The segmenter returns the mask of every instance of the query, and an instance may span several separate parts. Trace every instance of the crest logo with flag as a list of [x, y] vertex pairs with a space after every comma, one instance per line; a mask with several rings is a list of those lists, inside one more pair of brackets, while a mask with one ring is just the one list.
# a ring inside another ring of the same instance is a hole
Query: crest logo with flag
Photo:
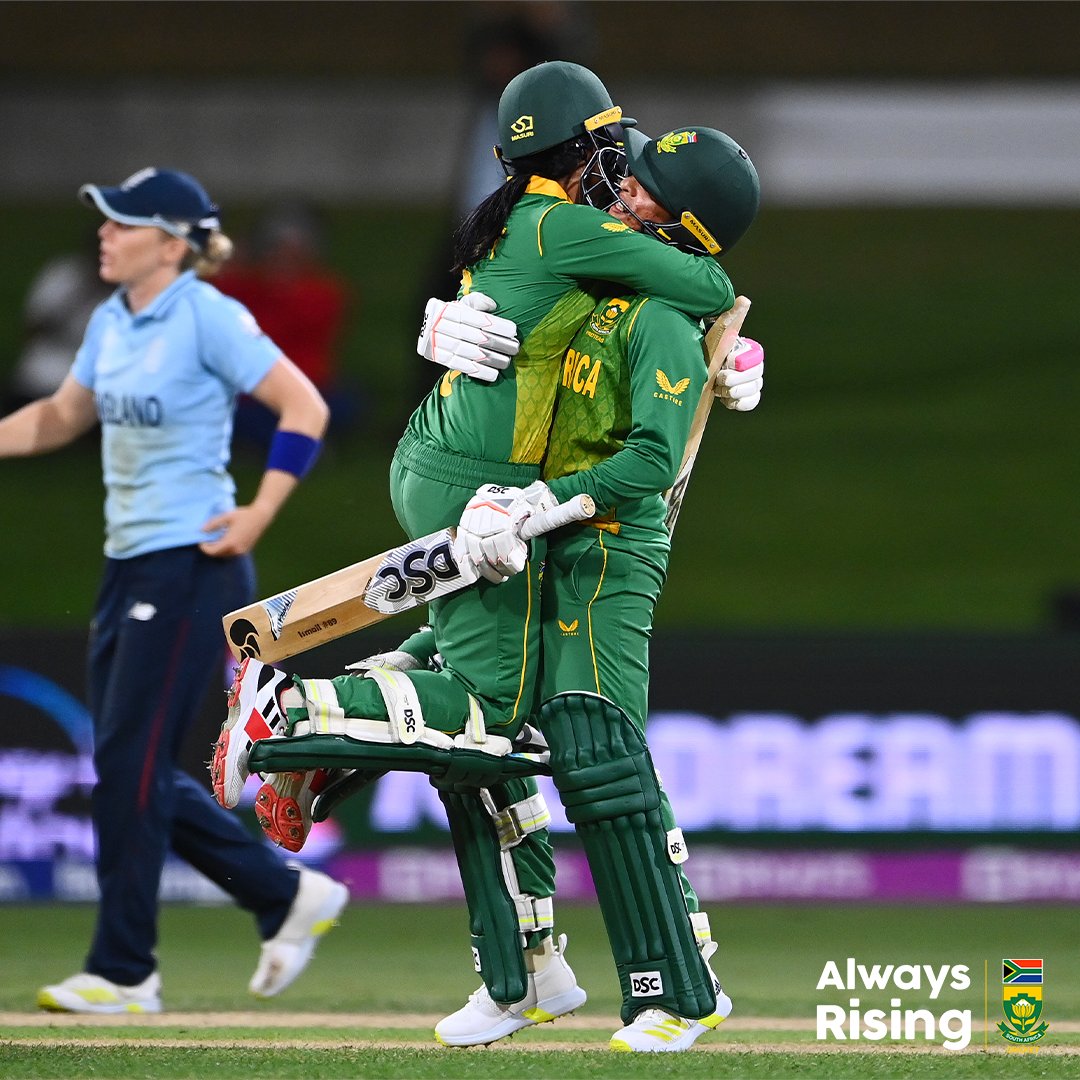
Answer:
[[1048, 1025], [1045, 1021], [1041, 1021], [1042, 1005], [1043, 959], [1002, 959], [1003, 1009], [1006, 1022], [997, 1024], [999, 1032], [1004, 1039], [1016, 1044], [1029, 1044], [1037, 1041], [1045, 1035]]

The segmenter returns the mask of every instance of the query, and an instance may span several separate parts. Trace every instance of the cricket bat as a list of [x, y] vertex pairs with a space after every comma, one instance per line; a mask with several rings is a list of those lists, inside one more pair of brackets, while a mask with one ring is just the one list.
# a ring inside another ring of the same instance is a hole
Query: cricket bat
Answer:
[[[750, 300], [744, 296], [738, 296], [732, 307], [718, 317], [706, 335], [703, 345], [708, 365], [708, 376], [693, 417], [690, 431], [678, 473], [672, 486], [663, 496], [668, 508], [665, 519], [669, 535], [673, 532], [700, 446], [706, 425], [715, 397], [712, 386], [717, 373], [721, 370], [731, 349], [735, 343], [751, 304]], [[734, 366], [738, 370], [744, 370], [737, 358]]]
[[[415, 540], [227, 614], [222, 621], [229, 647], [238, 661], [249, 656], [272, 663], [288, 658], [475, 583], [478, 576], [474, 568], [461, 569], [453, 557], [454, 529], [448, 528]], [[547, 511], [536, 511], [523, 523], [520, 534], [526, 540], [567, 524], [588, 519], [596, 513], [592, 498], [584, 493]]]

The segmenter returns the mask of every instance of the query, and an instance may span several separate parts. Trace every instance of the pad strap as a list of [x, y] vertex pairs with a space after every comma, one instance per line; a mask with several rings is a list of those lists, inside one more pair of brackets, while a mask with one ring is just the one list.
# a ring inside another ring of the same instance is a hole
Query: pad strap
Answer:
[[[324, 721], [298, 721], [293, 727], [293, 737], [321, 735], [344, 736], [362, 743], [381, 745], [401, 746], [392, 725], [385, 721], [363, 718], [342, 716]], [[416, 746], [426, 746], [442, 750], [454, 749], [454, 741], [450, 736], [426, 726]], [[332, 743], [328, 745], [327, 759], [340, 756], [340, 749]], [[361, 759], [354, 767], [362, 767], [368, 763]]]
[[501, 810], [497, 809], [488, 789], [481, 789], [480, 795], [495, 827], [501, 850], [507, 851], [516, 846], [529, 834], [550, 827], [551, 816], [542, 794], [538, 792], [528, 798], [508, 806]]
[[527, 834], [545, 829], [550, 823], [551, 817], [541, 793], [537, 791], [527, 798], [499, 809], [489, 789], [480, 789], [479, 796], [481, 803], [491, 819], [500, 849], [501, 870], [506, 889], [515, 906], [519, 930], [524, 936], [553, 926], [553, 900], [549, 897], [539, 898], [523, 891], [520, 885], [512, 849], [518, 845]]
[[703, 911], [690, 913], [691, 923], [694, 929], [699, 948], [704, 950], [708, 945], [712, 945], [712, 950], [704, 957], [707, 961], [716, 950], [716, 946], [712, 939], [710, 922], [707, 913]]
[[455, 747], [478, 750], [498, 756], [505, 756], [513, 750], [513, 744], [510, 739], [489, 733], [486, 728], [482, 707], [474, 695], [468, 694], [469, 712], [462, 732], [454, 738]]
[[[297, 733], [319, 733], [338, 734], [337, 728], [346, 718], [338, 698], [333, 682], [327, 679], [306, 679], [300, 681], [300, 689], [304, 696], [304, 701], [308, 717], [307, 723], [300, 721], [293, 727]], [[305, 730], [299, 731], [302, 726]]]
[[502, 857], [503, 875], [515, 907], [518, 929], [523, 936], [545, 929], [552, 929], [554, 924], [553, 901], [551, 897], [539, 898], [521, 891], [512, 859], [509, 853], [503, 852]]
[[364, 673], [364, 677], [375, 681], [382, 695], [387, 709], [393, 741], [409, 746], [421, 739], [425, 728], [423, 712], [418, 695], [412, 681], [406, 673], [388, 668], [375, 666]]
[[686, 842], [681, 828], [675, 827], [666, 833], [666, 844], [668, 856], [671, 862], [676, 865], [680, 865], [688, 860], [689, 856]]

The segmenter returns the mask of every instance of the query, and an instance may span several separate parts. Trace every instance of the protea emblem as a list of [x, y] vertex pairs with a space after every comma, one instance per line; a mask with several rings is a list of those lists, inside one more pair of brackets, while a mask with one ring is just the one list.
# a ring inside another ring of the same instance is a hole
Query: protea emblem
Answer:
[[657, 153], [674, 153], [681, 146], [696, 142], [698, 138], [697, 133], [693, 131], [675, 131], [662, 136], [657, 142]]
[[1009, 1011], [1012, 1015], [1012, 1021], [1015, 1027], [1025, 1032], [1036, 1022], [1041, 1013], [1042, 1005], [1041, 1001], [1033, 1000], [1026, 995], [1022, 994], [1011, 1002]]
[[590, 328], [593, 332], [593, 336], [597, 336], [600, 341], [611, 332], [617, 319], [628, 310], [630, 305], [628, 301], [621, 299], [613, 298], [598, 316], [594, 315], [590, 320]]
[[1043, 959], [1003, 959], [1003, 1011], [1006, 1021], [997, 1025], [1001, 1036], [1012, 1043], [1025, 1044], [1036, 1042], [1043, 1037], [1048, 1027], [1045, 1021], [1040, 1022], [1042, 1010]]

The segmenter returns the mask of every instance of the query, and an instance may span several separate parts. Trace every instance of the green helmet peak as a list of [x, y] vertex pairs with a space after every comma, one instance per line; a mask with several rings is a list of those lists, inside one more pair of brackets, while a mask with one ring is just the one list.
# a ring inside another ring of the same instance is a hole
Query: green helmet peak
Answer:
[[628, 170], [675, 219], [670, 225], [650, 225], [647, 230], [666, 242], [700, 254], [721, 255], [727, 252], [752, 224], [760, 206], [760, 184], [757, 172], [746, 151], [726, 134], [713, 128], [694, 126], [675, 129], [654, 140], [635, 130], [624, 133]]
[[566, 61], [546, 61], [521, 72], [508, 83], [500, 99], [498, 110], [498, 130], [502, 158], [508, 161], [532, 155], [613, 124], [633, 125], [635, 121], [622, 116], [621, 108], [613, 104], [610, 94], [599, 78], [586, 67]]

